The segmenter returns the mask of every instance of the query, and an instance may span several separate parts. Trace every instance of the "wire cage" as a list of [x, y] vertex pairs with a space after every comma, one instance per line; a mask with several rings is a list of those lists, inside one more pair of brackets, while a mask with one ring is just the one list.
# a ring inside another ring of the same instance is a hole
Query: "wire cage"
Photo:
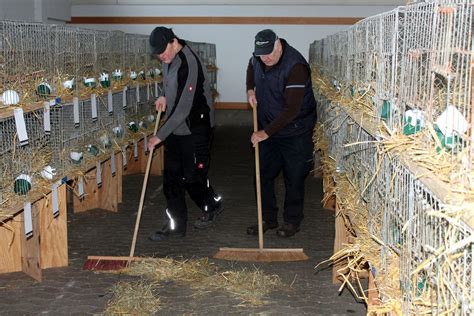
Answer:
[[[400, 299], [403, 315], [442, 314], [471, 315], [474, 311], [473, 237], [474, 229], [466, 219], [465, 214], [472, 213], [472, 204], [461, 204], [472, 199], [472, 162], [473, 121], [472, 112], [472, 1], [442, 1], [416, 2], [361, 21], [348, 30], [314, 42], [310, 49], [311, 62], [317, 69], [321, 80], [313, 81], [318, 102], [318, 121], [323, 124], [325, 136], [329, 144], [328, 153], [336, 162], [336, 172], [344, 172], [367, 205], [368, 215], [365, 227], [380, 248], [380, 264], [373, 267], [373, 272], [388, 271], [395, 260], [399, 266], [399, 283], [392, 285], [400, 288], [401, 297], [387, 297], [385, 291], [390, 285], [379, 283], [382, 303]], [[392, 155], [386, 147], [387, 136], [391, 141], [398, 137], [415, 142], [412, 151], [424, 153], [428, 147], [438, 160], [447, 158], [450, 166], [449, 183], [439, 174], [432, 174], [428, 181], [419, 169], [429, 164], [423, 160], [412, 160], [409, 152]], [[374, 90], [373, 104], [358, 108], [354, 106], [361, 94], [359, 90], [371, 86]], [[408, 111], [424, 112], [422, 117], [415, 116], [407, 118]], [[389, 136], [381, 131], [380, 118], [385, 121]], [[354, 87], [352, 98], [342, 98], [350, 95], [345, 87]], [[377, 116], [368, 113], [371, 106], [377, 109]], [[431, 126], [428, 133], [412, 134]], [[454, 201], [449, 195], [455, 193], [460, 195]], [[408, 124], [417, 126], [414, 131], [407, 128]], [[440, 189], [438, 181], [445, 181]]]
[[95, 87], [97, 84], [97, 54], [95, 50], [95, 40], [97, 31], [78, 28], [76, 36], [77, 40], [76, 73], [76, 77], [82, 84], [77, 83], [77, 87], [78, 91], [82, 91], [84, 88]]
[[[0, 119], [0, 168], [2, 172], [0, 183], [0, 189], [4, 198], [10, 196], [10, 204], [21, 196], [28, 195], [31, 189], [36, 190], [43, 176], [42, 172], [44, 168], [51, 164], [51, 151], [48, 132], [47, 134], [45, 130], [44, 117], [45, 113], [44, 108], [32, 111], [23, 113], [23, 117], [27, 141], [20, 141], [19, 135], [22, 123], [16, 121], [15, 117], [9, 117]], [[29, 184], [24, 183], [25, 179]]]
[[53, 58], [55, 86], [57, 89], [57, 95], [61, 97], [66, 97], [72, 95], [75, 91], [78, 82], [77, 73], [77, 56], [78, 50], [77, 46], [78, 42], [77, 37], [77, 28], [60, 25], [52, 25], [51, 28], [54, 35], [54, 49]]
[[0, 81], [0, 92], [2, 97], [0, 101], [0, 107], [6, 107], [12, 105], [26, 104], [42, 100], [50, 96], [53, 92], [51, 87], [54, 74], [53, 69], [53, 56], [52, 52], [53, 42], [51, 27], [45, 24], [7, 21], [0, 21], [0, 68], [2, 69]]
[[77, 101], [77, 104], [70, 103], [53, 106], [50, 113], [51, 127], [51, 136], [50, 145], [52, 149], [52, 155], [54, 164], [53, 167], [57, 170], [58, 174], [65, 175], [77, 164], [80, 163], [80, 159], [71, 160], [71, 152], [83, 153], [84, 149], [84, 126], [83, 128], [84, 120], [82, 106], [82, 102]]

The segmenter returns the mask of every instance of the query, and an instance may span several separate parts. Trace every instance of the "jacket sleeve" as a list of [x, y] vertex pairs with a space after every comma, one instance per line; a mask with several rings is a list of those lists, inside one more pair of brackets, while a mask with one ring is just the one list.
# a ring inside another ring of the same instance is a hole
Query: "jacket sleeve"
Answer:
[[182, 63], [178, 71], [177, 81], [178, 79], [177, 93], [174, 106], [166, 121], [157, 133], [157, 137], [163, 140], [185, 122], [192, 108], [198, 76], [198, 64], [195, 58], [192, 54], [186, 54], [182, 53]]

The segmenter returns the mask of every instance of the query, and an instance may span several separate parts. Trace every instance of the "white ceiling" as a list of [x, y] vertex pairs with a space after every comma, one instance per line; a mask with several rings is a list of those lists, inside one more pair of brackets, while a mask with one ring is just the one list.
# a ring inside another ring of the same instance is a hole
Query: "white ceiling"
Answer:
[[353, 5], [351, 6], [364, 5], [382, 6], [386, 5], [393, 6], [405, 5], [407, 1], [399, 0], [72, 0], [73, 5], [95, 4], [102, 5], [327, 5], [331, 6], [338, 5]]

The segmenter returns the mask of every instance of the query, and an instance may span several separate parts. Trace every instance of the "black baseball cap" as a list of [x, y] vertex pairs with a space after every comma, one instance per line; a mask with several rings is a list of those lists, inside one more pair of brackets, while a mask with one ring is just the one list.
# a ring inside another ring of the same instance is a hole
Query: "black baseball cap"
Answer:
[[158, 54], [158, 55], [164, 52], [169, 42], [170, 43], [176, 37], [172, 30], [169, 28], [165, 28], [167, 27], [159, 26], [161, 27], [156, 27], [151, 33], [149, 39], [149, 43], [151, 47], [151, 53], [154, 54]]
[[257, 33], [255, 37], [255, 42], [254, 55], [256, 56], [267, 55], [273, 52], [275, 41], [278, 40], [278, 37], [273, 30], [267, 29], [266, 29]]

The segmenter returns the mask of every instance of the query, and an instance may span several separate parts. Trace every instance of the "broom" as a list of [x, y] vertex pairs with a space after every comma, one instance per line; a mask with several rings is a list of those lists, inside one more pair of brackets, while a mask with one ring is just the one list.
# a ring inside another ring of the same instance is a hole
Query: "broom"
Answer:
[[[134, 231], [129, 257], [123, 256], [88, 256], [87, 260], [84, 264], [83, 269], [88, 270], [119, 270], [128, 267], [132, 261], [142, 260], [142, 258], [134, 257], [135, 248], [144, 202], [145, 195], [153, 156], [154, 147], [149, 154], [143, 183], [137, 216]], [[161, 108], [158, 112], [155, 124], [153, 136], [157, 133], [162, 111]]]
[[[262, 209], [261, 200], [260, 174], [259, 151], [259, 145], [258, 142], [255, 146], [255, 164], [256, 180], [258, 224], [259, 248], [220, 248], [218, 252], [213, 257], [217, 259], [236, 261], [273, 262], [278, 261], [297, 261], [308, 260], [308, 257], [304, 253], [302, 248], [290, 249], [264, 248], [263, 235]], [[258, 132], [257, 119], [257, 111], [256, 104], [253, 108], [253, 126], [254, 132]]]

